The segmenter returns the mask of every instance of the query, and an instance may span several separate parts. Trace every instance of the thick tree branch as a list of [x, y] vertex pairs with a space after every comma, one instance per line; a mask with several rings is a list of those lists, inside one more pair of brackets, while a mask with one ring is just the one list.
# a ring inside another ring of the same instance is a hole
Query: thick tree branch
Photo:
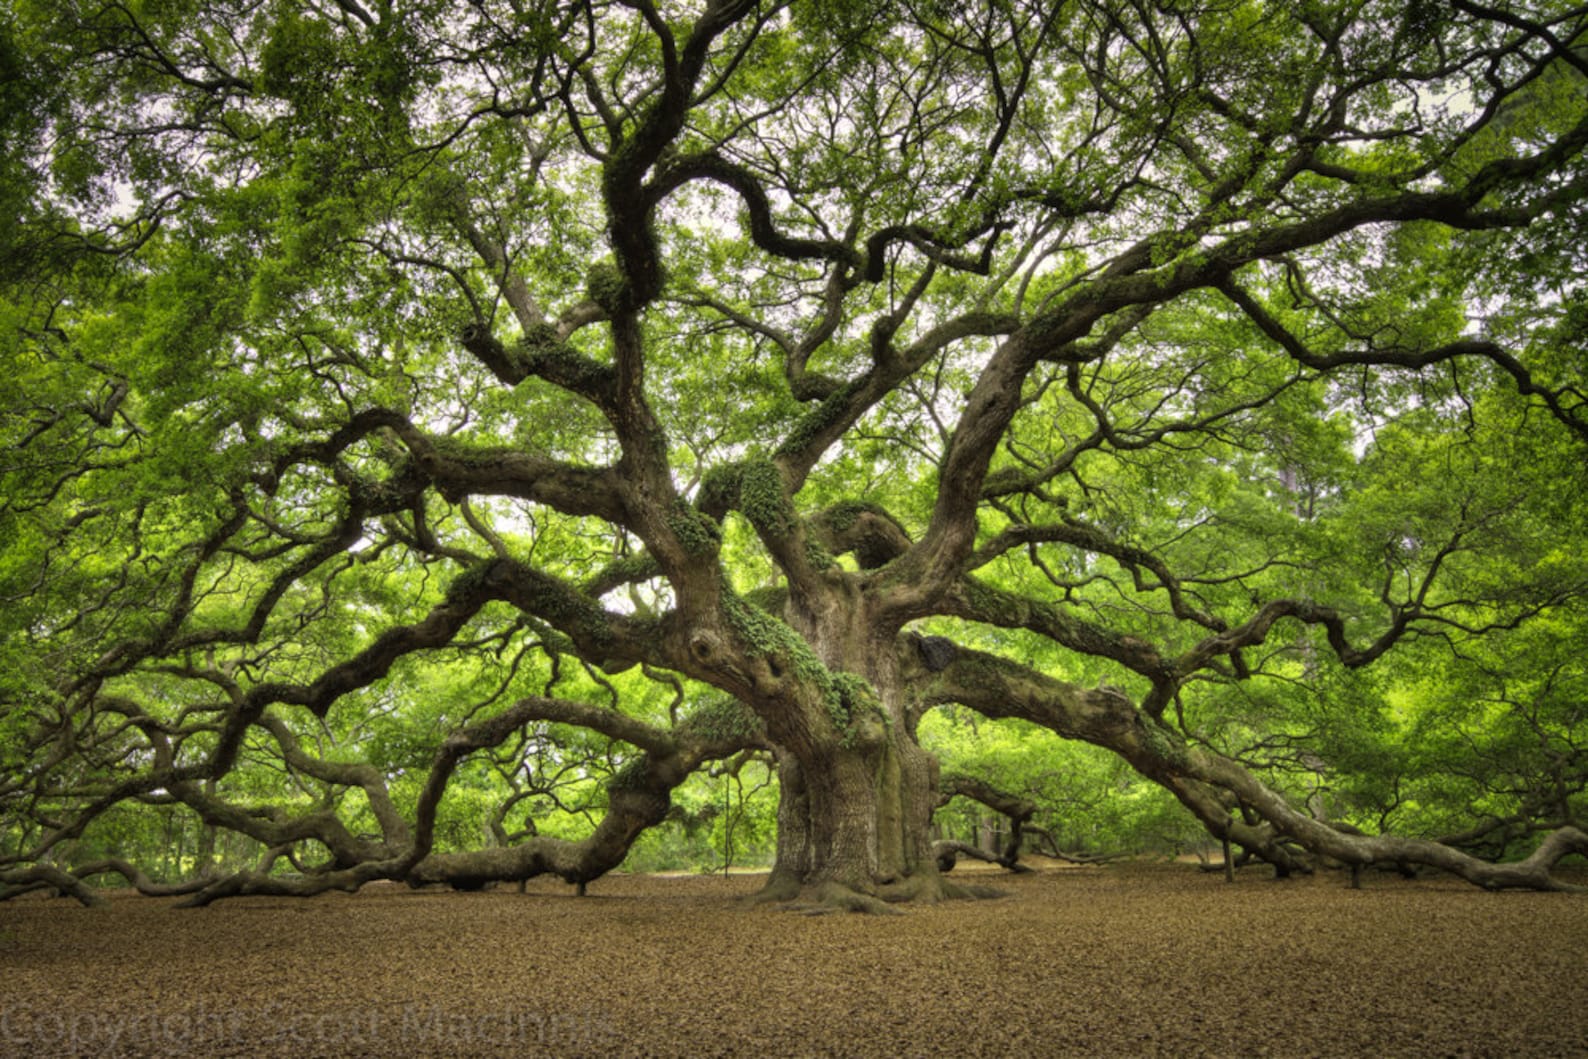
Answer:
[[1280, 322], [1254, 297], [1230, 278], [1219, 284], [1219, 289], [1256, 324], [1263, 333], [1299, 363], [1321, 372], [1348, 366], [1374, 366], [1399, 368], [1414, 371], [1460, 358], [1478, 359], [1494, 364], [1513, 379], [1520, 394], [1540, 398], [1554, 417], [1584, 439], [1588, 441], [1588, 401], [1580, 400], [1568, 406], [1564, 400], [1571, 391], [1567, 388], [1553, 390], [1539, 383], [1523, 363], [1493, 340], [1478, 338], [1462, 338], [1427, 349], [1411, 349], [1399, 347], [1357, 349], [1326, 353], [1314, 351]]

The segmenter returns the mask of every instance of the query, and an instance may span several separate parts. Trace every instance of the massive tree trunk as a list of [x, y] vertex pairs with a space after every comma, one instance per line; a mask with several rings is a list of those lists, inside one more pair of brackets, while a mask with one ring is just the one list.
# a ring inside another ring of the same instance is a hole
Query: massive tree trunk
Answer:
[[891, 724], [862, 743], [826, 747], [802, 758], [786, 751], [779, 754], [780, 799], [777, 857], [766, 895], [784, 900], [811, 888], [827, 900], [842, 892], [887, 899], [934, 898], [943, 894], [932, 851], [929, 825], [934, 805], [935, 760], [917, 744], [904, 724]]
[[879, 901], [940, 898], [946, 894], [933, 857], [930, 823], [936, 800], [937, 763], [916, 741], [914, 718], [891, 640], [868, 625], [860, 608], [830, 608], [819, 618], [793, 613], [789, 621], [813, 650], [827, 675], [825, 695], [805, 702], [804, 709], [768, 719], [769, 733], [776, 744], [780, 785], [777, 858], [763, 897], [778, 900], [807, 897], [824, 906], [879, 911]]

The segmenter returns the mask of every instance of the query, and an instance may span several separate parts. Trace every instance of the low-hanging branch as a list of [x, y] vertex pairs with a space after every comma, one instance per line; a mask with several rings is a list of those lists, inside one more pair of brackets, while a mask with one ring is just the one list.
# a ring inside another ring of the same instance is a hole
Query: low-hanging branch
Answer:
[[[1227, 837], [1287, 870], [1302, 865], [1280, 840], [1292, 839], [1306, 849], [1351, 865], [1386, 863], [1424, 865], [1446, 871], [1488, 889], [1519, 888], [1578, 891], [1584, 888], [1557, 878], [1550, 873], [1563, 858], [1588, 853], [1588, 833], [1570, 825], [1556, 829], [1525, 861], [1494, 864], [1435, 841], [1386, 835], [1352, 834], [1306, 815], [1232, 759], [1207, 749], [1187, 745], [1177, 733], [1143, 714], [1118, 691], [1086, 690], [1051, 678], [1008, 661], [964, 650], [955, 660], [932, 675], [930, 702], [966, 705], [990, 717], [1020, 717], [1066, 736], [1105, 746], [1173, 792], [1218, 837]], [[1252, 825], [1229, 814], [1237, 803], [1255, 813], [1261, 823]]]

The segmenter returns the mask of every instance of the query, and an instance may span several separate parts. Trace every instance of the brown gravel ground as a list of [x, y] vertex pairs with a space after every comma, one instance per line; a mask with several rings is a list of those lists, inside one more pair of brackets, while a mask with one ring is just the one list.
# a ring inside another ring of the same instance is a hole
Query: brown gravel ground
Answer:
[[901, 917], [799, 916], [737, 903], [761, 878], [607, 877], [582, 901], [554, 882], [473, 894], [380, 887], [308, 900], [241, 898], [198, 910], [173, 910], [170, 901], [124, 896], [104, 910], [33, 896], [0, 906], [0, 1055], [475, 1056], [1066, 1056], [1588, 1056], [1588, 895], [1484, 893], [1456, 880], [1372, 877], [1352, 892], [1338, 874], [1275, 883], [1253, 868], [1231, 885], [1192, 866], [1133, 864], [994, 877], [1008, 898], [909, 909]]

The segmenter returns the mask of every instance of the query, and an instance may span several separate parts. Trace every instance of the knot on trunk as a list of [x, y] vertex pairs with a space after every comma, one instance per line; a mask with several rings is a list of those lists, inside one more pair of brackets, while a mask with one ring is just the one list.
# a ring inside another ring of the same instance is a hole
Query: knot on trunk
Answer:
[[720, 655], [722, 647], [722, 641], [716, 634], [708, 630], [696, 630], [690, 637], [689, 648], [692, 655], [697, 661], [703, 664], [712, 664]]

